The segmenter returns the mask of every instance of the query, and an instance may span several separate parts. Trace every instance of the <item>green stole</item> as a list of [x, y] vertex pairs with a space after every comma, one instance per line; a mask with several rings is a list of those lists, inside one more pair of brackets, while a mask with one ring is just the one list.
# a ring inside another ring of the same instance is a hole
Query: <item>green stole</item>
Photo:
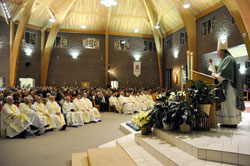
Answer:
[[218, 104], [220, 104], [227, 99], [224, 97], [227, 96], [227, 88], [228, 82], [230, 82], [232, 86], [236, 91], [236, 108], [242, 111], [246, 110], [245, 109], [244, 100], [242, 91], [241, 86], [242, 88], [240, 75], [236, 61], [230, 53], [227, 53], [222, 59], [220, 62], [219, 66], [216, 69], [216, 73], [220, 75], [221, 77], [225, 78], [222, 82], [217, 84], [217, 86], [221, 88], [222, 90], [217, 92], [217, 95], [219, 99]]

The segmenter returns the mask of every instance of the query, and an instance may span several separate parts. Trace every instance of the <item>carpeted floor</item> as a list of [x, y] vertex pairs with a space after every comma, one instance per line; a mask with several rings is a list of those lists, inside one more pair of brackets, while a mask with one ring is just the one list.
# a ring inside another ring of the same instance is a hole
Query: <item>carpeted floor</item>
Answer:
[[69, 128], [65, 131], [55, 131], [47, 133], [41, 136], [32, 136], [26, 139], [6, 139], [0, 138], [0, 166], [71, 166], [71, 153], [78, 152], [82, 152], [89, 148], [96, 148], [100, 145], [121, 137], [125, 135], [119, 128], [120, 123], [127, 121], [131, 119], [131, 115], [127, 115], [114, 113], [102, 113], [102, 122], [95, 124], [89, 124], [81, 127], [75, 128]]

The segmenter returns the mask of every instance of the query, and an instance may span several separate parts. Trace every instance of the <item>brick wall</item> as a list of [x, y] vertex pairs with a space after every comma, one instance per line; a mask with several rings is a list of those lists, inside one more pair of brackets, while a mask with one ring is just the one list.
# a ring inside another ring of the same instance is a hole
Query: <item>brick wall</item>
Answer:
[[0, 18], [0, 77], [3, 77], [5, 79], [5, 83], [7, 83], [8, 85], [9, 79], [9, 59], [10, 51], [9, 53], [10, 47], [10, 40], [9, 42], [10, 36], [9, 38], [10, 32], [10, 27], [4, 20]]

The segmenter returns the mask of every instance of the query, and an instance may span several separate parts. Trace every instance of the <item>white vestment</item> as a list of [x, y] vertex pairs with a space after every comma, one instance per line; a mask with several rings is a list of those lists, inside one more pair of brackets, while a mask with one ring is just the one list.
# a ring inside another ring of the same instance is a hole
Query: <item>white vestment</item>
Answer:
[[79, 99], [75, 98], [73, 102], [74, 105], [77, 111], [83, 112], [84, 118], [84, 122], [86, 123], [90, 123], [88, 122], [95, 120], [92, 118], [94, 118], [91, 113], [92, 112], [90, 112], [86, 110], [83, 102], [82, 99]]
[[129, 99], [134, 105], [134, 111], [140, 112], [141, 110], [141, 104], [136, 100], [135, 96], [130, 95], [129, 98]]
[[1, 136], [4, 137], [10, 137], [10, 138], [14, 137], [18, 135], [29, 127], [31, 124], [28, 117], [24, 114], [20, 114], [19, 110], [18, 109], [15, 104], [9, 105], [10, 104], [5, 104], [1, 112]]
[[[46, 124], [45, 120], [44, 122], [43, 120], [39, 115], [39, 114], [35, 112], [35, 111], [31, 109], [31, 104], [30, 106], [24, 103], [20, 103], [19, 105], [19, 109], [20, 113], [22, 113], [28, 116], [30, 121], [32, 124], [34, 126], [38, 128], [38, 130], [42, 129]], [[45, 129], [40, 131], [43, 132], [41, 133], [45, 132]]]
[[140, 96], [136, 96], [136, 100], [141, 104], [141, 107], [142, 111], [146, 111], [148, 108], [147, 109], [147, 104], [144, 102]]
[[129, 103], [128, 98], [121, 95], [120, 95], [118, 99], [122, 112], [126, 114], [134, 113], [134, 111], [133, 104], [131, 103]]
[[[69, 126], [73, 126], [84, 125], [84, 115], [82, 111], [76, 111], [76, 109], [73, 103], [65, 101], [62, 106], [63, 112], [66, 116], [67, 120], [67, 125]], [[72, 110], [75, 110], [75, 112], [70, 111]]]
[[49, 127], [47, 128], [57, 128], [56, 123], [56, 121], [60, 121], [59, 117], [57, 115], [53, 115], [49, 114], [49, 112], [43, 103], [41, 103], [35, 102], [32, 106], [31, 108], [36, 111], [43, 120], [48, 124], [49, 124]]
[[111, 96], [109, 99], [109, 104], [110, 106], [114, 106], [117, 111], [119, 111], [120, 114], [121, 110], [119, 102], [117, 98], [118, 97]]
[[56, 128], [58, 129], [62, 128], [65, 124], [65, 121], [63, 116], [61, 112], [61, 108], [55, 101], [53, 102], [49, 100], [48, 100], [46, 104], [46, 107], [49, 112], [49, 114], [54, 115], [55, 115], [59, 118], [56, 118]]
[[93, 116], [95, 121], [96, 121], [100, 120], [100, 116], [99, 112], [97, 108], [93, 107], [92, 102], [87, 98], [82, 98], [82, 100], [84, 104], [85, 109], [87, 109], [90, 113], [91, 111], [92, 116]]
[[152, 95], [145, 95], [147, 98], [149, 104], [149, 108], [152, 109], [153, 109], [155, 104], [156, 104], [152, 97]]
[[[236, 124], [240, 123], [242, 119], [241, 112], [241, 111], [237, 109], [236, 102], [236, 91], [232, 86], [230, 81], [228, 81], [227, 88], [226, 101], [222, 102], [221, 105], [221, 110], [216, 111], [216, 122], [219, 123], [227, 125]], [[210, 65], [208, 70], [214, 73], [216, 73], [215, 67], [214, 65]], [[216, 74], [216, 77], [220, 83], [221, 82], [226, 78], [221, 77], [219, 74]]]

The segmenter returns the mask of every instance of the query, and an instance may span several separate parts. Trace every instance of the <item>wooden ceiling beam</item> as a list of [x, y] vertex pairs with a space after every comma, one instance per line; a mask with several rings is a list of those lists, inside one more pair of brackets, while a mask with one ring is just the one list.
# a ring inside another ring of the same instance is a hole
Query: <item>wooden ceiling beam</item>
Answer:
[[188, 9], [183, 8], [183, 2], [181, 1], [175, 0], [171, 0], [173, 1], [181, 16], [183, 21], [186, 28], [186, 30], [188, 38], [188, 50], [193, 53], [193, 69], [196, 70], [197, 70], [197, 51], [196, 34], [197, 36], [196, 29], [196, 19], [190, 10]]
[[217, 3], [211, 7], [206, 10], [203, 11], [194, 17], [197, 19], [198, 19], [210, 13], [223, 6], [224, 6], [224, 3], [223, 2], [219, 2]]
[[9, 73], [9, 85], [11, 86], [15, 86], [16, 84], [16, 80], [17, 64], [17, 60], [19, 57], [20, 50], [23, 36], [26, 26], [27, 23], [31, 14], [32, 9], [35, 4], [36, 0], [27, 0], [27, 4], [24, 10], [19, 24], [17, 29], [16, 34], [14, 38], [14, 40], [11, 51], [10, 52], [10, 61], [9, 68], [10, 66]]
[[156, 19], [153, 13], [153, 11], [151, 7], [152, 6], [149, 0], [143, 0], [143, 3], [147, 13], [148, 17], [149, 18], [152, 29], [153, 34], [156, 47], [158, 63], [159, 77], [160, 87], [162, 87], [163, 83], [162, 72], [163, 68], [162, 70], [162, 56], [163, 58], [162, 51], [163, 49], [162, 48], [160, 35], [159, 34], [154, 27], [155, 27], [156, 23]]
[[56, 37], [59, 30], [60, 25], [62, 24], [64, 19], [69, 11], [73, 5], [75, 1], [76, 0], [64, 0], [60, 8], [56, 14], [56, 16], [55, 14], [56, 20], [54, 24], [53, 24], [51, 29], [45, 46], [44, 51], [41, 58], [41, 85], [43, 86], [47, 84], [47, 78], [49, 66], [50, 58], [53, 47], [54, 42]]
[[0, 7], [4, 16], [4, 18], [7, 24], [9, 24], [9, 20], [3, 6], [2, 1], [0, 1]]
[[[235, 1], [233, 0], [222, 0], [222, 1], [225, 5], [233, 17], [236, 22], [237, 25], [241, 34], [247, 33], [247, 30], [244, 24], [244, 22], [242, 18], [239, 10]], [[246, 36], [247, 37], [242, 37], [243, 40], [247, 50], [249, 58], [250, 60], [250, 39]]]
[[[14, 0], [5, 0], [6, 2], [14, 4], [19, 6], [20, 5], [23, 3], [21, 2], [18, 3]], [[24, 1], [25, 0], [23, 0], [23, 1]]]
[[21, 14], [24, 10], [25, 7], [27, 3], [27, 1], [21, 1], [23, 2], [19, 5], [18, 5], [17, 9], [13, 15], [11, 19], [11, 21], [15, 22], [17, 19]]
[[238, 8], [244, 23], [247, 31], [247, 35], [250, 41], [250, 17], [249, 13], [250, 9], [250, 1], [248, 0], [234, 0]]

